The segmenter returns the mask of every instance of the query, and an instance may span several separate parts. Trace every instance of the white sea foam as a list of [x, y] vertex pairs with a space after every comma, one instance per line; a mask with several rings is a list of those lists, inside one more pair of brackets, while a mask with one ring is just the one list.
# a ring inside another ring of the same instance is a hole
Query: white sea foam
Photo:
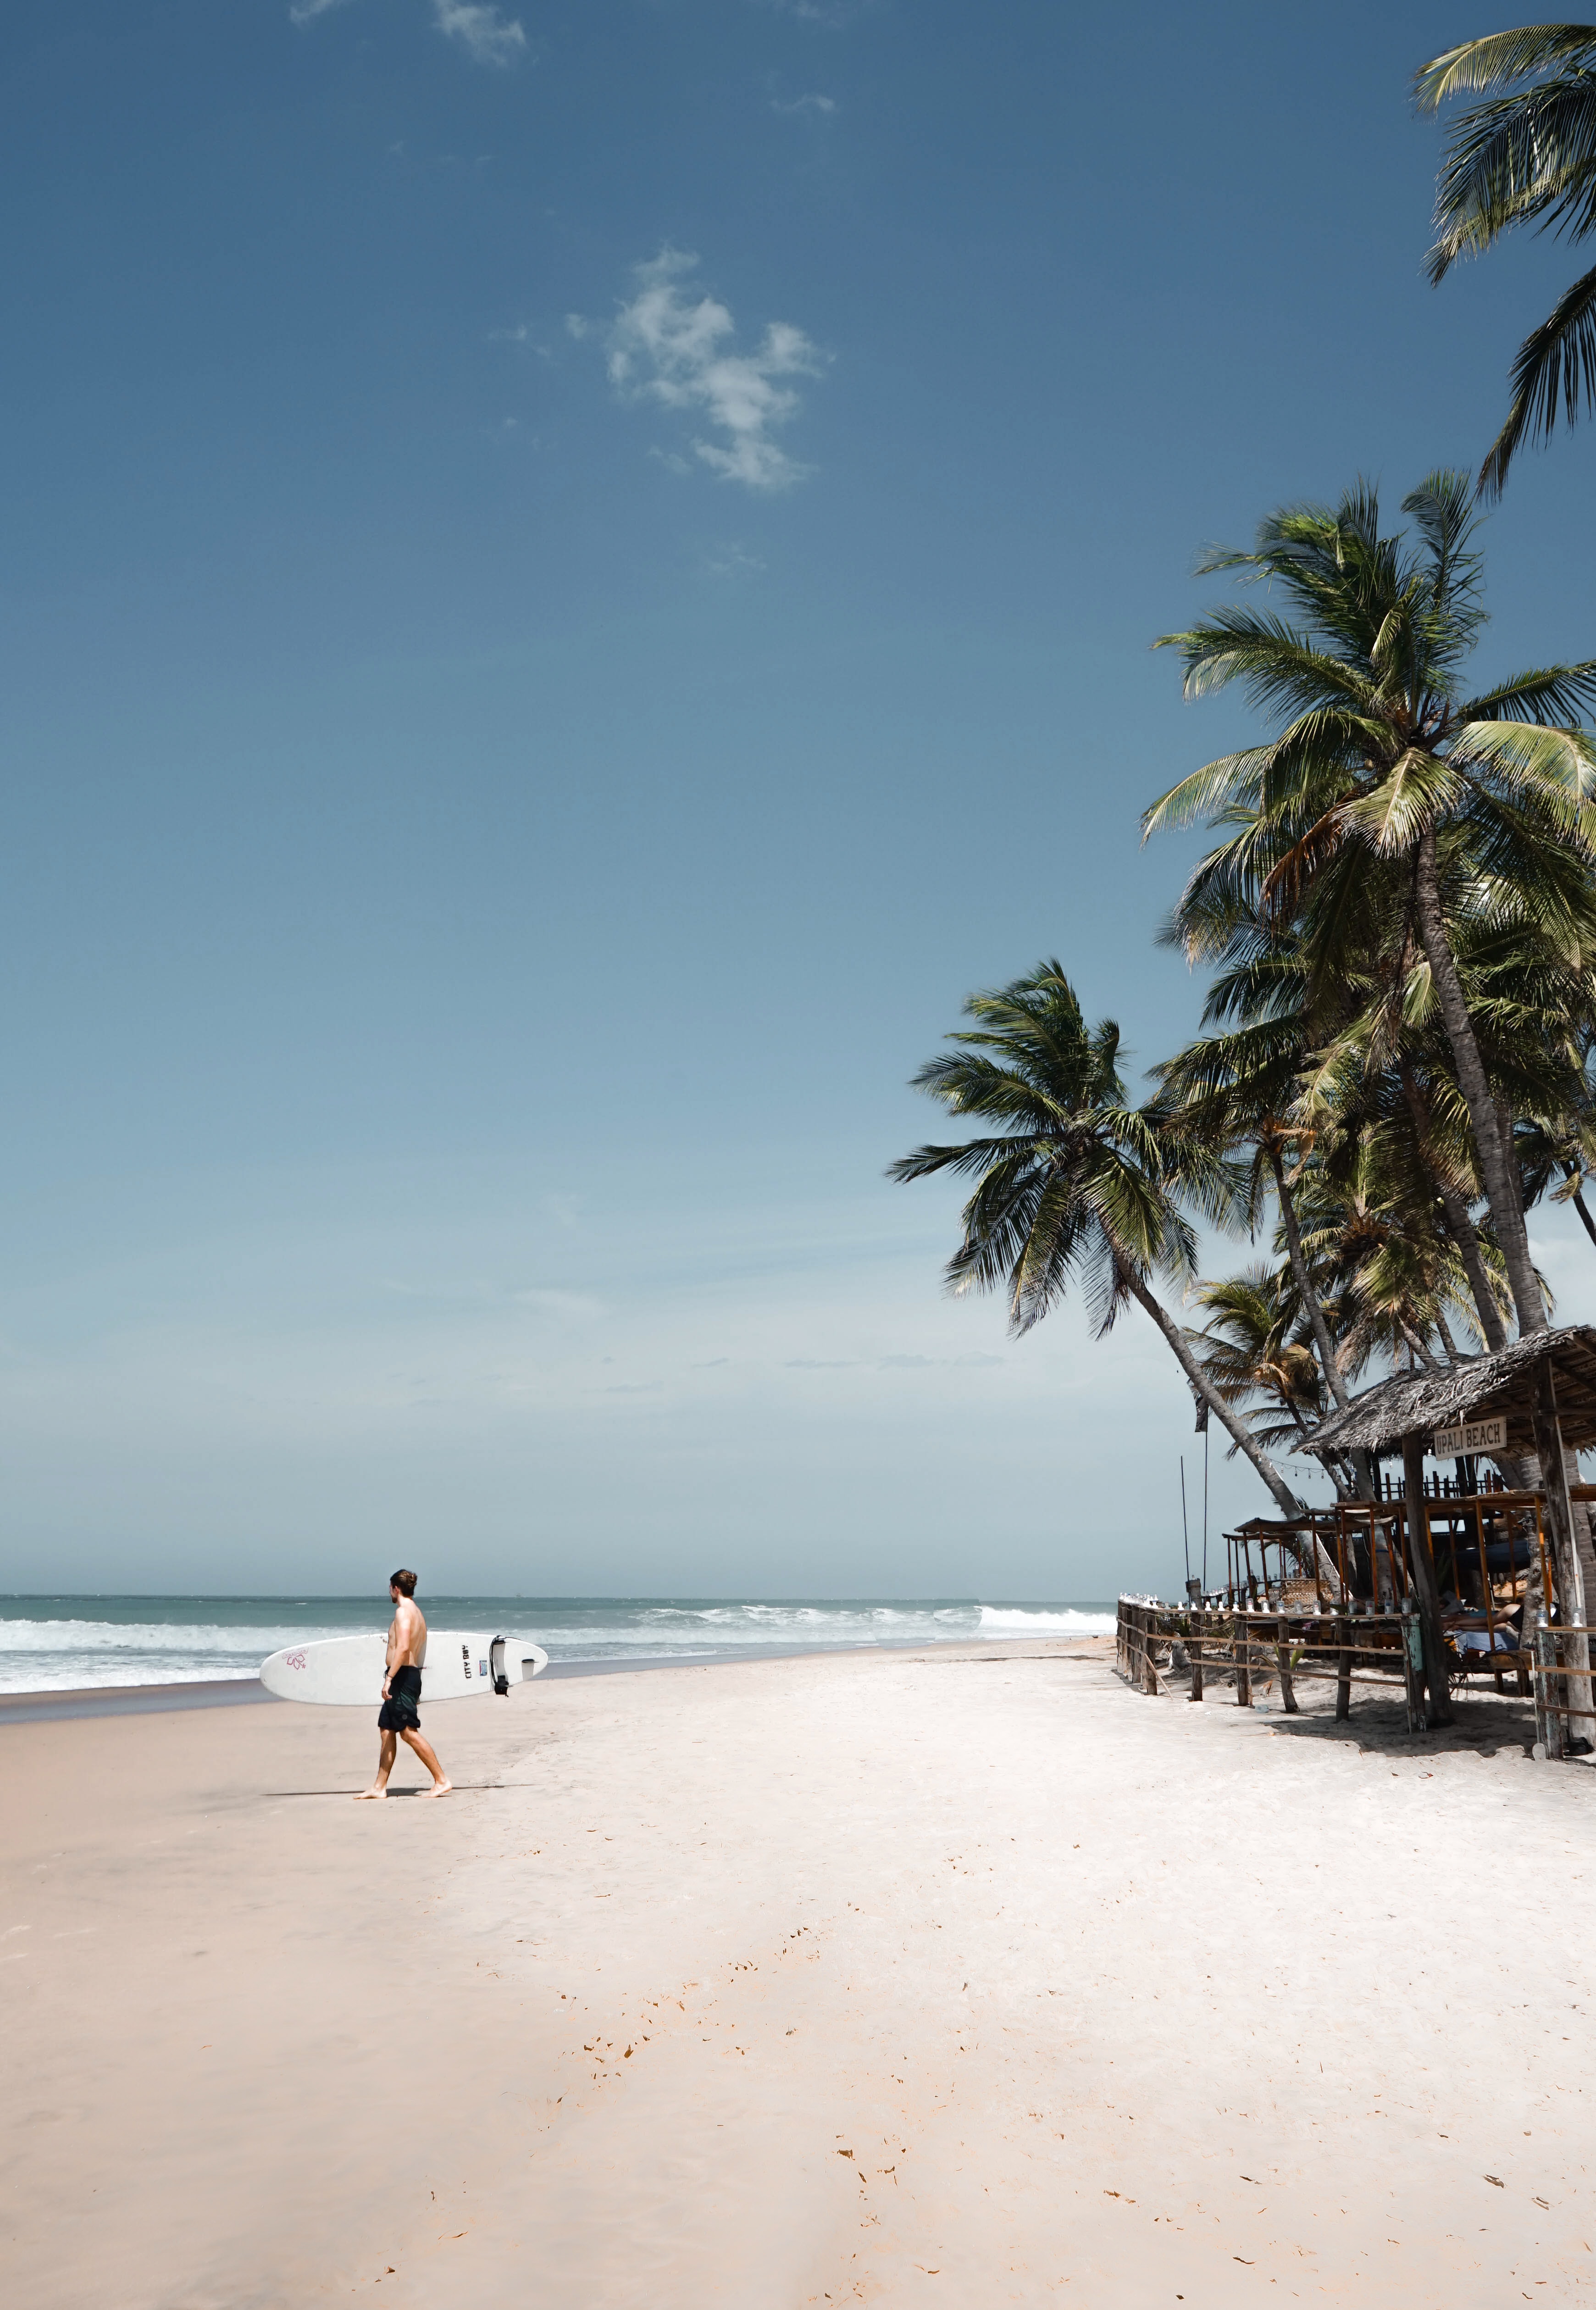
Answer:
[[984, 1637], [1053, 1634], [1088, 1635], [1114, 1634], [1117, 1626], [1115, 1614], [1068, 1608], [1060, 1610], [991, 1607], [979, 1607], [979, 1634]]

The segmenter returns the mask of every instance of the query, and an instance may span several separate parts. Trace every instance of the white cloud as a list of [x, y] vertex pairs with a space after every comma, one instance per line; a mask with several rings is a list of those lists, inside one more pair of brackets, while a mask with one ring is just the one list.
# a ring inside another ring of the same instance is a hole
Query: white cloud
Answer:
[[822, 358], [805, 333], [788, 323], [771, 323], [756, 352], [741, 354], [731, 349], [736, 328], [727, 307], [706, 294], [694, 299], [683, 284], [699, 260], [690, 253], [666, 248], [658, 257], [636, 268], [637, 293], [620, 310], [610, 333], [609, 375], [618, 387], [672, 408], [698, 412], [719, 439], [693, 439], [695, 456], [721, 477], [764, 492], [786, 488], [810, 470], [795, 462], [770, 437], [773, 429], [787, 421], [800, 406], [797, 394], [782, 379], [820, 372]]
[[447, 37], [459, 39], [476, 62], [502, 67], [515, 61], [526, 48], [525, 34], [518, 20], [505, 18], [495, 5], [481, 4], [481, 0], [433, 0], [433, 12], [438, 30]]
[[[485, 0], [430, 0], [436, 27], [444, 36], [459, 40], [476, 62], [491, 66], [507, 66], [523, 56], [528, 44], [520, 21], [505, 17], [496, 5], [485, 4]], [[305, 24], [336, 7], [348, 4], [348, 0], [293, 0], [288, 12], [293, 23]]]
[[707, 559], [706, 566], [709, 573], [719, 576], [741, 576], [763, 572], [768, 568], [766, 562], [734, 542], [720, 546]]
[[771, 99], [771, 109], [786, 116], [800, 116], [807, 114], [831, 115], [837, 110], [836, 99], [820, 93], [811, 93], [791, 100]]

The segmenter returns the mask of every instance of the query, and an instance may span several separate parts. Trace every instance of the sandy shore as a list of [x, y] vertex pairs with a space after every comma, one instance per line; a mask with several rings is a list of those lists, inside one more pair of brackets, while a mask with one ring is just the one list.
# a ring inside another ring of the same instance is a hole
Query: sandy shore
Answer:
[[355, 1807], [374, 1741], [363, 1715], [286, 1707], [0, 1725], [7, 1797], [0, 1977], [7, 2035], [0, 2277], [27, 2310], [242, 2310], [364, 2297], [420, 2310], [529, 2300], [543, 2310], [785, 2310], [827, 2301], [1216, 2306], [1291, 2300], [1462, 2306], [1588, 2301], [1596, 2284], [1588, 1983], [1594, 1773], [1525, 1763], [1515, 1712], [1466, 1704], [1459, 1736], [1409, 1741], [1377, 1706], [1346, 1728], [1131, 1694], [1101, 1645], [808, 1659], [542, 1684], [496, 1703], [429, 1712], [459, 1795]]

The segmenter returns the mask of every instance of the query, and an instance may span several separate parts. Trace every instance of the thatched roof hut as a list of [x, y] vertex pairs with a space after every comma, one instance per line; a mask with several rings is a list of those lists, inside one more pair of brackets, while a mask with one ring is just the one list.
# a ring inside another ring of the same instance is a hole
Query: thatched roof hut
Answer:
[[1537, 1368], [1545, 1360], [1551, 1368], [1563, 1441], [1574, 1451], [1596, 1447], [1596, 1327], [1573, 1324], [1528, 1335], [1496, 1353], [1479, 1356], [1444, 1369], [1394, 1376], [1358, 1394], [1347, 1408], [1322, 1420], [1311, 1432], [1306, 1447], [1316, 1454], [1368, 1451], [1378, 1456], [1401, 1455], [1406, 1437], [1498, 1417], [1508, 1420], [1508, 1450], [1527, 1450], [1532, 1442], [1532, 1394]]

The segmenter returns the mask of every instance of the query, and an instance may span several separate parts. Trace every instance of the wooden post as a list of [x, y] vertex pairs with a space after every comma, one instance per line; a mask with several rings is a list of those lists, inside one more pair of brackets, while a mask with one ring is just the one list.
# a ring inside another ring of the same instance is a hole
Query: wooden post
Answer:
[[1535, 1659], [1534, 1684], [1538, 1758], [1561, 1761], [1565, 1752], [1562, 1716], [1556, 1713], [1552, 1704], [1562, 1697], [1557, 1688], [1563, 1680], [1549, 1673], [1556, 1665], [1556, 1647], [1550, 1623], [1543, 1609], [1537, 1614], [1533, 1641]]
[[1299, 1713], [1291, 1676], [1288, 1617], [1283, 1614], [1277, 1620], [1276, 1653], [1282, 1705], [1285, 1713]]
[[[1586, 1624], [1583, 1572], [1579, 1559], [1557, 1407], [1555, 1381], [1549, 1357], [1543, 1357], [1537, 1362], [1531, 1396], [1536, 1449], [1541, 1463], [1547, 1519], [1552, 1538], [1555, 1575], [1564, 1626], [1583, 1629]], [[1583, 1635], [1566, 1639], [1568, 1666], [1578, 1672], [1566, 1680], [1568, 1689], [1558, 1695], [1569, 1706], [1589, 1711], [1592, 1707], [1588, 1639]]]
[[1335, 1717], [1337, 1721], [1348, 1721], [1350, 1715], [1350, 1688], [1352, 1666], [1351, 1637], [1352, 1628], [1349, 1617], [1340, 1620], [1338, 1632], [1341, 1646], [1338, 1654]]
[[1158, 1680], [1154, 1662], [1152, 1647], [1152, 1608], [1145, 1608], [1143, 1618], [1144, 1633], [1143, 1643], [1143, 1689], [1149, 1696], [1156, 1697], [1159, 1689]]
[[1245, 1631], [1246, 1624], [1245, 1614], [1238, 1611], [1234, 1620], [1234, 1650], [1236, 1661], [1237, 1706], [1250, 1709], [1252, 1702], [1250, 1663], [1250, 1648]]
[[1410, 1598], [1402, 1615], [1401, 1627], [1408, 1728], [1410, 1734], [1425, 1730], [1423, 1636], [1420, 1623]]
[[1403, 1437], [1404, 1498], [1408, 1550], [1422, 1630], [1426, 1680], [1428, 1687], [1427, 1724], [1433, 1727], [1453, 1723], [1446, 1675], [1444, 1641], [1423, 1488], [1424, 1432], [1411, 1432]]
[[[1194, 1632], [1189, 1641], [1188, 1646], [1191, 1672], [1191, 1684], [1190, 1699], [1193, 1702], [1201, 1702], [1204, 1699], [1201, 1637]], [[1200, 1623], [1193, 1615], [1193, 1631]]]

